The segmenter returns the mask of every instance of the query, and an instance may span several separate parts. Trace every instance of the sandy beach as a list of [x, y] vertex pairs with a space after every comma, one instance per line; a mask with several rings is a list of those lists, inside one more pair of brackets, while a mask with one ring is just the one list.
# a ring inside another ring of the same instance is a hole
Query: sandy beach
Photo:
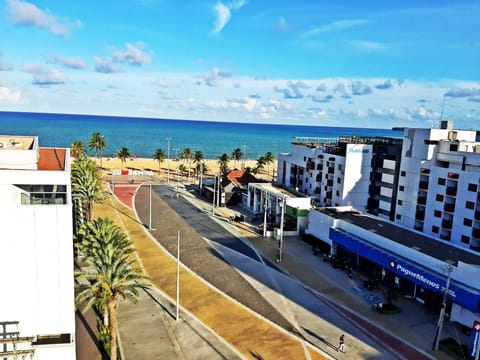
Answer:
[[[112, 171], [119, 172], [126, 169], [130, 172], [137, 171], [152, 171], [155, 176], [163, 179], [166, 178], [168, 173], [172, 176], [180, 175], [184, 178], [188, 178], [188, 169], [190, 165], [190, 178], [194, 178], [196, 164], [192, 161], [189, 163], [183, 160], [165, 160], [160, 164], [155, 160], [147, 158], [128, 158], [123, 164], [119, 158], [107, 157], [98, 158], [92, 157], [103, 170], [103, 175], [111, 175]], [[208, 177], [212, 177], [220, 172], [219, 169], [218, 159], [205, 159], [203, 162], [206, 169], [204, 176]], [[229, 160], [228, 167], [231, 171], [235, 168], [240, 169], [244, 166], [252, 169], [256, 167], [257, 161], [254, 159], [248, 159], [244, 160], [238, 161]], [[274, 166], [276, 170], [276, 159], [275, 162], [266, 167], [254, 176], [260, 179], [271, 180]], [[186, 170], [182, 172], [178, 170], [182, 164]]]

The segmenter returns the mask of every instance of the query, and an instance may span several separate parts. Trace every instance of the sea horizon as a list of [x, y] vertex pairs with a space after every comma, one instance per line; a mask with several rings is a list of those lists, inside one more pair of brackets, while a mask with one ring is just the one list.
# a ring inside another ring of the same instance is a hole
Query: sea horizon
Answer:
[[142, 117], [73, 114], [0, 111], [0, 134], [5, 135], [21, 135], [38, 136], [41, 147], [70, 147], [72, 142], [78, 140], [83, 142], [89, 156], [94, 154], [87, 146], [88, 140], [94, 132], [100, 132], [105, 138], [107, 145], [101, 155], [107, 157], [114, 157], [121, 147], [127, 147], [133, 156], [151, 158], [155, 149], [161, 148], [167, 157], [168, 147], [170, 151], [170, 158], [179, 157], [183, 148], [190, 148], [192, 152], [201, 151], [206, 159], [215, 159], [225, 153], [229, 156], [235, 148], [240, 148], [247, 159], [255, 159], [270, 151], [276, 157], [278, 153], [289, 152], [292, 137], [303, 136], [329, 138], [337, 138], [341, 136], [401, 136], [399, 132], [391, 129], [377, 128], [359, 128], [336, 126], [295, 125], [209, 120], [169, 119]]

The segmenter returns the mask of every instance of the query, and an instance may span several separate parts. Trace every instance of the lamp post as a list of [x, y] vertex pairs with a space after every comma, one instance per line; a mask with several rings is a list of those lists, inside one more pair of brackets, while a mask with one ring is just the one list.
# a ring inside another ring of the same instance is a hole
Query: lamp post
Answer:
[[246, 145], [241, 145], [241, 147], [243, 150], [243, 171], [246, 167], [246, 149], [249, 147]]
[[451, 280], [451, 276], [453, 271], [454, 266], [453, 262], [447, 260], [446, 269], [448, 273], [445, 288], [443, 292], [443, 296], [441, 308], [434, 339], [434, 342], [432, 350], [437, 352], [441, 335], [443, 327], [448, 293], [449, 293], [449, 288]]
[[167, 144], [167, 183], [169, 183], [170, 173], [170, 144], [171, 138], [169, 137], [166, 138]]
[[154, 228], [152, 224], [152, 178], [150, 175], [149, 180], [149, 229], [150, 231], [154, 230]]
[[217, 175], [215, 175], [214, 178], [213, 190], [212, 209], [212, 216], [214, 216], [215, 203], [216, 195], [216, 187], [217, 179]]
[[268, 201], [268, 193], [266, 192], [264, 192], [264, 217], [263, 232], [263, 236], [265, 239], [267, 232], [267, 219]]
[[286, 207], [285, 197], [283, 197], [282, 200], [281, 206], [281, 210], [280, 231], [280, 236], [278, 245], [278, 249], [277, 258], [276, 262], [279, 263], [282, 261], [283, 245], [283, 235], [284, 221], [285, 205]]
[[177, 273], [176, 294], [176, 321], [180, 320], [179, 319], [179, 310], [180, 284], [180, 232], [178, 229], [177, 238]]

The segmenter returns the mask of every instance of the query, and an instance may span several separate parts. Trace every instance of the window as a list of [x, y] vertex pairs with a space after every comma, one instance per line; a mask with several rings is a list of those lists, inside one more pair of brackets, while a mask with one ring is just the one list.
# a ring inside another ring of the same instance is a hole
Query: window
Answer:
[[476, 184], [470, 183], [468, 185], [468, 191], [476, 192], [478, 188], [478, 186]]
[[403, 192], [405, 189], [406, 188], [402, 185], [399, 186], [399, 191]]
[[461, 238], [461, 242], [467, 244], [469, 244], [470, 240], [470, 238], [468, 236], [464, 235], [462, 235]]
[[56, 205], [67, 204], [67, 185], [49, 185], [45, 184], [39, 185], [25, 185], [15, 185], [24, 191], [21, 194], [21, 205]]
[[441, 185], [445, 185], [446, 181], [446, 179], [444, 178], [438, 178], [438, 184]]
[[440, 210], [435, 210], [434, 212], [434, 216], [437, 217], [441, 217], [442, 213]]
[[471, 227], [472, 225], [472, 219], [466, 218], [464, 218], [463, 223], [466, 227], [467, 226]]
[[439, 141], [437, 140], [424, 140], [424, 144], [429, 145], [438, 145], [439, 143]]
[[443, 202], [444, 198], [444, 196], [440, 194], [437, 194], [436, 197], [436, 201], [441, 202]]
[[459, 151], [458, 150], [458, 144], [454, 143], [451, 143], [450, 146], [449, 150], [453, 152]]
[[432, 226], [432, 231], [433, 233], [437, 233], [438, 235], [439, 231], [439, 227], [437, 226]]
[[406, 172], [405, 171], [401, 171], [400, 174], [400, 176], [405, 177], [406, 176]]
[[337, 197], [341, 195], [340, 194], [339, 190], [336, 190], [336, 195]]
[[397, 201], [398, 205], [402, 206], [403, 205], [403, 201], [401, 200], [399, 200]]
[[337, 178], [337, 183], [340, 184], [341, 184], [342, 179], [340, 178], [341, 177]]
[[474, 202], [468, 201], [466, 201], [465, 207], [468, 209], [474, 209], [474, 204], [475, 206]]
[[401, 220], [401, 214], [396, 214], [396, 218], [397, 220]]

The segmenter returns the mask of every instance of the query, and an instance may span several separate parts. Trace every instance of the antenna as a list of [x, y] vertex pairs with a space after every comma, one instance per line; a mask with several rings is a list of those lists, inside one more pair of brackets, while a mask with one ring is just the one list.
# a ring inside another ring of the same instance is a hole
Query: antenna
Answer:
[[446, 99], [446, 98], [444, 95], [443, 99], [441, 111], [440, 118], [440, 122], [443, 118], [444, 110]]

